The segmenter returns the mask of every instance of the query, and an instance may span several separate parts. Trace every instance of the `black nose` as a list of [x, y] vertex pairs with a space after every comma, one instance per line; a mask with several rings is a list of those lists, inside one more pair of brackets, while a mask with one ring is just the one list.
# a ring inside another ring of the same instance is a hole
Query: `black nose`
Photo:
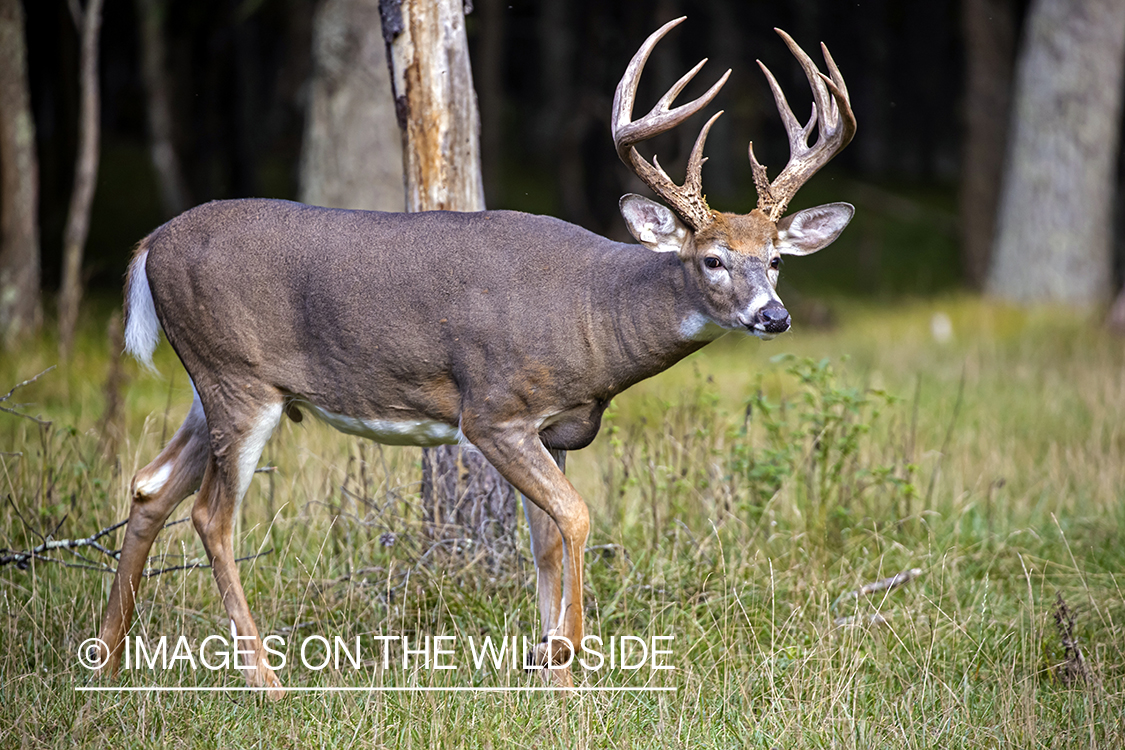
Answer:
[[786, 309], [780, 306], [770, 306], [763, 309], [760, 313], [760, 318], [767, 332], [772, 333], [779, 333], [787, 331], [790, 326], [790, 317]]

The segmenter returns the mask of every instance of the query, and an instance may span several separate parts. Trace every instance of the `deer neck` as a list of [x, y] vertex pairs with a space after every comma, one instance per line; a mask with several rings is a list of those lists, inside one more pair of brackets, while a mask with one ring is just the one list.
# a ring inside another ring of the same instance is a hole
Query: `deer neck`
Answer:
[[604, 341], [609, 342], [609, 360], [621, 390], [639, 381], [656, 374], [725, 334], [727, 330], [714, 323], [707, 314], [703, 296], [695, 286], [683, 264], [673, 254], [651, 253], [645, 261], [632, 266], [631, 270], [614, 276], [612, 294], [614, 310], [605, 317]]

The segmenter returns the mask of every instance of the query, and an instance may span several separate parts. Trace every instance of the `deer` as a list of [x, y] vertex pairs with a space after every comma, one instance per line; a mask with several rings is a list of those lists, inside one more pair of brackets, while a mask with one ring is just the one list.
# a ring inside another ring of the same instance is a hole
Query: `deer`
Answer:
[[555, 218], [511, 211], [390, 213], [319, 208], [280, 200], [248, 199], [214, 201], [188, 210], [139, 241], [126, 276], [126, 349], [149, 369], [162, 330], [192, 380], [193, 402], [183, 423], [160, 453], [131, 479], [129, 518], [100, 632], [100, 673], [116, 674], [150, 547], [174, 508], [194, 493], [190, 517], [208, 556], [233, 633], [244, 643], [246, 682], [276, 698], [286, 691], [269, 664], [242, 586], [233, 550], [232, 519], [250, 483], [265, 445], [283, 416], [299, 422], [307, 411], [341, 431], [388, 444], [426, 446], [458, 442], [474, 447], [520, 492], [530, 533], [542, 637], [526, 658], [562, 689], [574, 685], [568, 664], [584, 634], [583, 556], [591, 521], [587, 505], [568, 480], [557, 458], [592, 443], [611, 398], [733, 330], [768, 339], [789, 330], [791, 318], [776, 292], [781, 255], [808, 256], [835, 241], [855, 213], [850, 203], [832, 203], [784, 215], [796, 191], [853, 139], [856, 125], [844, 79], [824, 44], [825, 75], [786, 32], [775, 29], [803, 69], [812, 91], [812, 114], [802, 126], [773, 75], [759, 60], [789, 138], [790, 160], [773, 181], [748, 147], [758, 204], [748, 215], [711, 210], [701, 185], [704, 143], [719, 111], [702, 128], [689, 155], [685, 182], [677, 186], [654, 157], [646, 161], [635, 146], [677, 126], [712, 102], [730, 75], [730, 69], [698, 99], [673, 107], [674, 101], [707, 61], [686, 72], [643, 118], [632, 119], [642, 69], [659, 40], [685, 19], [679, 17], [653, 32], [634, 55], [616, 89], [610, 130], [620, 159], [662, 202], [629, 193], [620, 199], [620, 212], [637, 244], [616, 242]]

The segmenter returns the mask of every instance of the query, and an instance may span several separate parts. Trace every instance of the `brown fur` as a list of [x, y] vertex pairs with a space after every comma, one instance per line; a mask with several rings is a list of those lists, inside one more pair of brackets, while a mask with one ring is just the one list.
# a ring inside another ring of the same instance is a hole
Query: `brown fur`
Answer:
[[723, 245], [736, 252], [766, 260], [765, 249], [770, 242], [776, 241], [778, 234], [776, 224], [770, 221], [762, 211], [755, 209], [748, 214], [739, 214], [720, 212], [714, 212], [714, 223], [695, 234], [695, 244], [701, 248], [713, 244]]

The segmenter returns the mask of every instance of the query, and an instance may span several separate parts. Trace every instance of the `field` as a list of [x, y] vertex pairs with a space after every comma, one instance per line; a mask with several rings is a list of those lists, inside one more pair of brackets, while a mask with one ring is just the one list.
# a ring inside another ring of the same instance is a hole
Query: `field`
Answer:
[[[768, 343], [730, 336], [618, 398], [595, 445], [569, 456], [568, 474], [590, 504], [593, 520], [587, 555], [587, 632], [645, 639], [667, 635], [671, 670], [578, 669], [578, 685], [675, 688], [665, 692], [508, 693], [406, 692], [297, 693], [276, 704], [249, 693], [87, 693], [75, 688], [95, 684], [78, 660], [80, 642], [96, 634], [112, 575], [74, 565], [103, 566], [113, 560], [90, 547], [40, 558], [0, 568], [0, 747], [445, 747], [1112, 748], [1125, 746], [1125, 440], [1125, 347], [1085, 315], [1058, 310], [1021, 311], [954, 295], [915, 303], [832, 302], [833, 325], [814, 331], [795, 309], [795, 332]], [[421, 525], [419, 451], [366, 444], [308, 420], [278, 428], [240, 512], [235, 544], [249, 601], [261, 631], [286, 638], [290, 666], [278, 673], [287, 686], [482, 687], [542, 685], [517, 669], [475, 668], [464, 647], [448, 672], [373, 660], [316, 670], [297, 663], [297, 644], [306, 637], [454, 636], [462, 647], [469, 638], [536, 636], [535, 580], [523, 521], [515, 531], [519, 556], [499, 556], [466, 538], [434, 540]], [[26, 550], [52, 539], [83, 538], [128, 516], [128, 482], [179, 424], [191, 400], [189, 382], [166, 343], [158, 349], [156, 377], [125, 361], [121, 388], [105, 388], [112, 361], [104, 314], [92, 314], [75, 360], [17, 391], [3, 405], [50, 421], [50, 426], [0, 412], [0, 548]], [[228, 630], [209, 569], [168, 570], [145, 581], [132, 633], [148, 640], [185, 635], [192, 645]], [[172, 669], [127, 671], [114, 686], [240, 686], [235, 670], [192, 670], [181, 662]], [[207, 562], [189, 521], [168, 527], [154, 546], [153, 570]], [[0, 361], [0, 393], [56, 363], [54, 345], [41, 341]], [[861, 586], [913, 568], [921, 574], [900, 588], [853, 596]], [[113, 393], [121, 393], [118, 414], [104, 418]], [[110, 551], [119, 545], [120, 529], [100, 539]]]

